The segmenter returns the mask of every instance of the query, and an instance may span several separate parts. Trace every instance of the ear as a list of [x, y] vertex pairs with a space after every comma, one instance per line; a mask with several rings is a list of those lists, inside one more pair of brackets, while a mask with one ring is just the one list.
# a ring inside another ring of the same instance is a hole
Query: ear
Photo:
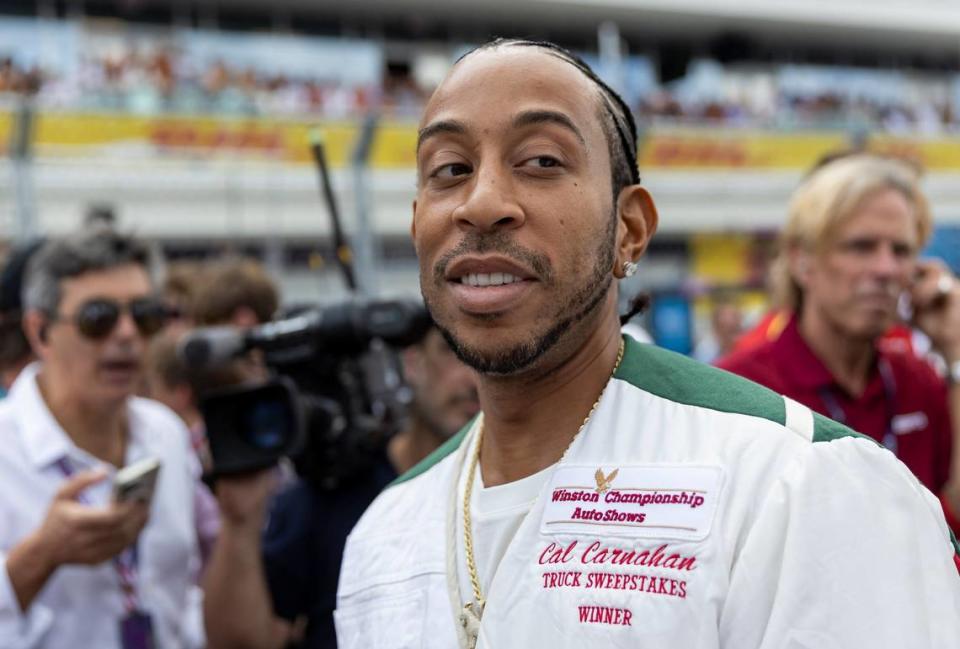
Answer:
[[415, 198], [412, 202], [411, 225], [410, 227], [411, 237], [415, 244], [416, 238], [416, 219], [417, 201]]
[[614, 275], [620, 278], [624, 277], [623, 266], [624, 262], [635, 262], [643, 255], [658, 226], [658, 213], [652, 198], [645, 188], [639, 185], [631, 185], [621, 191], [617, 201], [617, 215], [618, 219]]
[[49, 347], [48, 339], [49, 319], [40, 311], [31, 309], [24, 314], [22, 320], [22, 328], [27, 339], [35, 355], [42, 359], [46, 357], [46, 352]]
[[787, 260], [790, 274], [794, 281], [802, 288], [807, 288], [811, 278], [814, 261], [812, 253], [804, 247], [799, 245], [793, 245], [788, 249]]

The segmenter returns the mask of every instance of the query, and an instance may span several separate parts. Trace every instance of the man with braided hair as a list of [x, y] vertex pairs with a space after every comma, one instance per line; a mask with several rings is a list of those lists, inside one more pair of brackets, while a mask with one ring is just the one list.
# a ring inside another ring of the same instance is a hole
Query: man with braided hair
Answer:
[[656, 208], [637, 178], [634, 126], [624, 103], [579, 60], [551, 44], [501, 40], [462, 57], [431, 98], [419, 127], [418, 182], [412, 226], [426, 304], [458, 355], [478, 371], [481, 414], [460, 433], [379, 495], [348, 538], [338, 588], [337, 630], [340, 649], [591, 647], [663, 647], [745, 649], [960, 647], [960, 585], [951, 538], [937, 500], [883, 447], [760, 386], [619, 334], [616, 279], [632, 274], [658, 224]]

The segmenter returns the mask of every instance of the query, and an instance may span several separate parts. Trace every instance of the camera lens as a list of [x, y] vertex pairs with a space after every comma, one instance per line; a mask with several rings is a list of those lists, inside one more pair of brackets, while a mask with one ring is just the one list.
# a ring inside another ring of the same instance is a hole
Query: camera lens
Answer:
[[280, 401], [262, 401], [253, 405], [246, 420], [246, 438], [248, 442], [259, 449], [266, 450], [274, 450], [282, 447], [291, 431], [293, 424], [286, 404]]

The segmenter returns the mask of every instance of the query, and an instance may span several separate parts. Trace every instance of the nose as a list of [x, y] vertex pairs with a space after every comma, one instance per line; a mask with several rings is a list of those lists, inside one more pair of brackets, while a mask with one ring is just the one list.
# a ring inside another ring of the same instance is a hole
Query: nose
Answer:
[[891, 245], [880, 245], [872, 258], [871, 269], [874, 274], [879, 277], [892, 279], [898, 277], [903, 273], [906, 266], [905, 260], [898, 256]]
[[120, 315], [118, 321], [111, 334], [113, 338], [129, 339], [137, 337], [139, 333], [133, 318], [129, 311], [124, 309]]
[[454, 210], [452, 216], [457, 226], [463, 229], [485, 232], [508, 229], [514, 229], [521, 226], [525, 220], [524, 211], [516, 199], [512, 181], [508, 170], [502, 170], [493, 165], [480, 166], [477, 170], [462, 203]]

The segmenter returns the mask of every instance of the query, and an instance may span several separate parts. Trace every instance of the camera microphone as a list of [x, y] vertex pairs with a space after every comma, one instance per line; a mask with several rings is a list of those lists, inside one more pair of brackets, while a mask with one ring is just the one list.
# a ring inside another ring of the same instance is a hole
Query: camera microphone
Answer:
[[203, 369], [223, 365], [248, 349], [247, 335], [243, 331], [231, 326], [221, 326], [196, 329], [185, 336], [178, 345], [178, 355], [190, 369]]
[[403, 347], [420, 341], [431, 326], [430, 317], [422, 304], [411, 300], [383, 300], [366, 302], [350, 302], [309, 309], [293, 317], [269, 322], [243, 331], [229, 326], [197, 329], [186, 336], [179, 345], [179, 355], [192, 370], [222, 365], [249, 350], [258, 349], [277, 362], [292, 360], [320, 353], [339, 357], [362, 353], [375, 338], [395, 347]]

